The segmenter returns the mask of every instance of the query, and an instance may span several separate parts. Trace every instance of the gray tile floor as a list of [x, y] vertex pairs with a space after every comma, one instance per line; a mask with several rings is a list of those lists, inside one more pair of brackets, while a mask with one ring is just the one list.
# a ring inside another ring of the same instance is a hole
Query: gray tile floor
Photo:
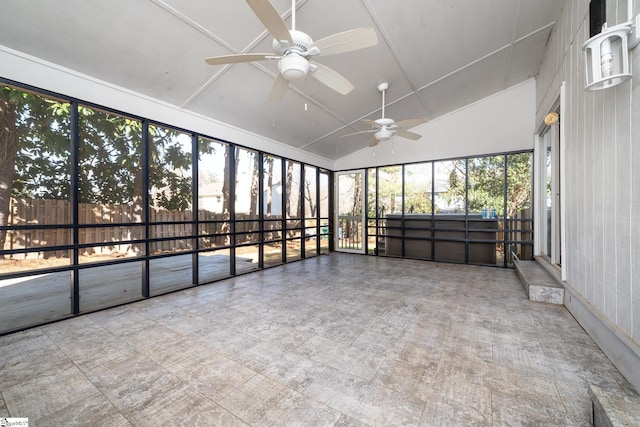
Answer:
[[609, 388], [630, 386], [563, 307], [528, 301], [513, 270], [339, 254], [331, 254], [0, 337], [0, 416], [29, 417], [30, 425], [145, 426], [168, 425], [203, 426], [348, 425], [352, 426], [519, 425], [592, 425], [588, 384]]

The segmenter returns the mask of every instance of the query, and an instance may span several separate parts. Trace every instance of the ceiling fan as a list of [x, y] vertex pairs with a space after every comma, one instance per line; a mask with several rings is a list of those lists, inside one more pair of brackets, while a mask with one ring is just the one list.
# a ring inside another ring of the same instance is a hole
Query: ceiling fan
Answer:
[[428, 121], [422, 118], [408, 119], [397, 122], [390, 118], [385, 118], [385, 94], [389, 84], [385, 82], [379, 84], [377, 88], [382, 94], [382, 118], [375, 120], [361, 120], [371, 125], [374, 129], [347, 134], [339, 137], [346, 137], [359, 134], [370, 133], [374, 133], [374, 137], [368, 146], [372, 147], [376, 146], [379, 142], [389, 140], [395, 134], [402, 137], [413, 140], [418, 140], [422, 136], [416, 133], [407, 130]]
[[313, 56], [338, 54], [357, 50], [376, 45], [378, 41], [374, 28], [361, 28], [334, 34], [314, 42], [311, 37], [295, 28], [295, 0], [292, 0], [292, 29], [289, 30], [281, 17], [269, 0], [246, 0], [255, 14], [269, 32], [274, 38], [272, 45], [274, 53], [248, 53], [228, 55], [206, 58], [205, 62], [211, 65], [217, 65], [277, 59], [279, 72], [271, 88], [269, 100], [280, 100], [284, 95], [288, 87], [289, 82], [304, 79], [309, 72], [318, 80], [330, 88], [344, 95], [350, 92], [354, 87], [352, 83], [339, 73], [328, 67], [310, 60]]

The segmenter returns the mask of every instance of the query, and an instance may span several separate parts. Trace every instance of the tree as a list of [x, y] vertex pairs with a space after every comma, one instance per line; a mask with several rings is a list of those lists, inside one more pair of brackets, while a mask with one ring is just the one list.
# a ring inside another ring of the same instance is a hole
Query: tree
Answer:
[[[47, 98], [3, 85], [0, 89], [0, 225], [7, 226], [10, 198], [70, 199], [71, 155], [71, 103]], [[78, 105], [79, 128], [78, 181], [80, 203], [115, 204], [129, 204], [133, 206], [132, 222], [140, 222], [143, 210], [142, 201], [143, 175], [142, 160], [142, 122], [129, 118]], [[189, 209], [192, 200], [191, 149], [185, 148], [185, 139], [180, 132], [157, 126], [149, 126], [149, 183], [153, 190], [150, 204], [154, 207], [171, 210]], [[212, 149], [210, 144], [200, 144], [200, 152], [206, 152]], [[4, 246], [6, 230], [0, 233], [0, 245]], [[188, 136], [186, 144], [191, 147]]]
[[[192, 156], [190, 139], [186, 135], [171, 129], [155, 126], [150, 126], [149, 165], [149, 188], [154, 187], [154, 196], [150, 203], [157, 208], [169, 210], [186, 210], [192, 207]], [[198, 144], [202, 149], [207, 150], [206, 144]]]
[[291, 218], [296, 224], [290, 228], [291, 222], [287, 221], [288, 225], [287, 233], [289, 237], [294, 237], [296, 232], [293, 228], [297, 228], [300, 227], [301, 210], [300, 191], [300, 175], [301, 165], [292, 161], [286, 161], [286, 201], [285, 214], [287, 219]]
[[428, 214], [432, 213], [432, 163], [423, 163], [421, 164], [409, 165], [405, 166], [404, 193], [405, 200], [404, 204], [405, 208], [405, 212], [413, 213]]
[[312, 169], [314, 175], [309, 175], [306, 168], [305, 171], [305, 176], [303, 194], [305, 202], [304, 201], [305, 205], [309, 207], [309, 214], [311, 219], [315, 219], [317, 210], [317, 203], [316, 196], [317, 191], [315, 169]]
[[[15, 99], [14, 94], [3, 88], [0, 92], [0, 226], [7, 226], [11, 192], [15, 175], [15, 159], [18, 141], [16, 124], [19, 112], [17, 107], [21, 104], [20, 99]], [[0, 247], [4, 248], [4, 244], [6, 239], [6, 229], [0, 230]]]
[[386, 214], [401, 212], [401, 205], [402, 187], [401, 174], [402, 170], [400, 166], [389, 166], [379, 168], [378, 187], [378, 207], [379, 213], [377, 217], [384, 218]]
[[266, 168], [264, 168], [265, 172], [267, 176], [267, 181], [265, 187], [265, 216], [270, 217], [272, 212], [273, 194], [273, 183], [274, 161], [274, 157], [269, 155], [264, 154], [264, 161]]
[[[453, 213], [464, 212], [466, 200], [465, 187], [466, 183], [465, 178], [466, 173], [465, 169], [466, 161], [462, 159], [457, 159], [451, 161], [439, 162], [434, 166], [435, 170], [435, 176], [436, 182], [442, 185], [444, 180], [440, 177], [448, 170], [448, 176], [446, 180], [446, 184], [447, 191], [441, 194], [443, 200], [447, 203], [446, 207], [436, 206], [442, 209], [441, 213]], [[436, 187], [439, 187], [437, 183]]]
[[[8, 226], [10, 202], [12, 196], [16, 197], [20, 196], [29, 198], [44, 197], [69, 198], [70, 150], [70, 130], [69, 121], [61, 119], [58, 114], [65, 104], [45, 99], [37, 95], [3, 86], [0, 91], [0, 226]], [[4, 248], [6, 237], [6, 230], [1, 230], [0, 235], [0, 247]]]
[[[490, 211], [495, 210], [498, 216], [502, 216], [504, 212], [504, 156], [491, 156], [468, 159], [468, 183], [469, 183], [467, 204], [468, 212], [481, 212], [484, 208]], [[463, 181], [460, 185], [464, 185]]]
[[532, 178], [532, 157], [531, 153], [521, 153], [507, 156], [507, 217], [512, 218], [522, 211], [531, 208]]
[[250, 192], [250, 209], [249, 216], [252, 220], [258, 218], [259, 196], [259, 178], [260, 180], [259, 171], [259, 165], [260, 157], [257, 152], [250, 151], [249, 155], [252, 159], [252, 170]]
[[504, 168], [505, 156], [491, 156], [468, 159], [468, 189], [466, 187], [464, 161], [455, 162], [449, 178], [449, 188], [443, 197], [450, 202], [456, 200], [464, 202], [465, 198], [465, 191], [468, 190], [467, 206], [469, 212], [480, 212], [484, 209], [495, 210], [499, 217], [506, 213], [506, 218], [511, 218], [519, 211], [529, 206], [531, 197], [531, 153], [525, 153], [506, 156], [507, 168], [507, 209], [504, 213], [504, 204], [505, 200], [504, 187], [505, 183]]

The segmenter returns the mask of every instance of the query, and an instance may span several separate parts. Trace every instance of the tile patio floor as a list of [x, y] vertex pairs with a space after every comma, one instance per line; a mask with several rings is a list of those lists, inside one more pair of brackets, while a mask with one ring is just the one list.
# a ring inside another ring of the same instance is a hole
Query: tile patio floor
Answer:
[[591, 406], [587, 387], [593, 383], [605, 388], [630, 386], [564, 307], [528, 301], [514, 270], [384, 258], [334, 253], [63, 321], [0, 337], [0, 416], [28, 417], [31, 426], [155, 426], [159, 425], [212, 426], [391, 426], [484, 425], [488, 426], [547, 425], [591, 426]]

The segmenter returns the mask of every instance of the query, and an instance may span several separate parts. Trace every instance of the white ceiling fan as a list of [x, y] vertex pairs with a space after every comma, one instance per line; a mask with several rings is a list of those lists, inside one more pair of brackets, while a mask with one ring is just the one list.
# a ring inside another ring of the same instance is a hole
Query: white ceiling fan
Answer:
[[345, 77], [328, 67], [310, 60], [312, 56], [338, 54], [357, 50], [376, 45], [378, 41], [374, 28], [361, 28], [333, 34], [315, 42], [305, 33], [295, 29], [295, 0], [292, 0], [292, 29], [289, 30], [278, 12], [268, 0], [246, 0], [255, 14], [269, 32], [274, 38], [272, 45], [275, 53], [249, 53], [228, 55], [206, 58], [205, 62], [211, 65], [217, 65], [277, 59], [279, 72], [272, 86], [269, 96], [269, 100], [280, 100], [284, 95], [288, 87], [289, 82], [304, 79], [310, 71], [312, 76], [330, 88], [344, 95], [350, 92], [355, 87]]
[[352, 133], [340, 136], [343, 137], [367, 133], [374, 133], [374, 137], [368, 146], [372, 147], [376, 146], [379, 142], [389, 140], [394, 134], [412, 140], [418, 140], [422, 136], [416, 133], [407, 130], [428, 121], [423, 118], [408, 119], [397, 122], [390, 118], [385, 118], [385, 95], [389, 85], [386, 81], [377, 86], [382, 95], [382, 118], [375, 120], [361, 120], [371, 125], [374, 129]]

